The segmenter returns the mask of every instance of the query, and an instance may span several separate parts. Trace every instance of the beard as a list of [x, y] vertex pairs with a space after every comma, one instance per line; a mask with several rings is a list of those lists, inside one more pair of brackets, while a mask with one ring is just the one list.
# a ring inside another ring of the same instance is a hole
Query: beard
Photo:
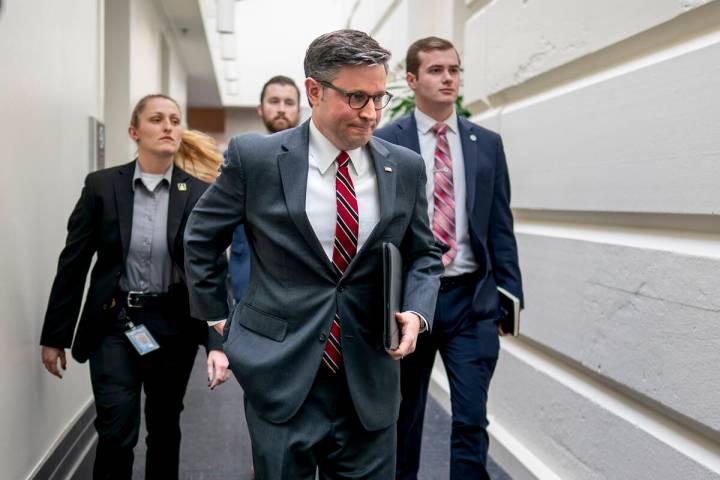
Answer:
[[296, 121], [294, 125], [285, 115], [279, 115], [270, 119], [263, 117], [263, 121], [267, 130], [271, 133], [276, 133], [296, 126], [297, 122]]

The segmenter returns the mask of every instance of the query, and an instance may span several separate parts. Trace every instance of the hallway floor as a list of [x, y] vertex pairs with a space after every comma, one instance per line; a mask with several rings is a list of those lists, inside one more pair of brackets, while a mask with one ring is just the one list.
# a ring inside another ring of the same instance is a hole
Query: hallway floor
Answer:
[[[250, 480], [249, 469], [251, 462], [250, 443], [244, 418], [242, 390], [234, 379], [212, 391], [208, 390], [206, 381], [205, 352], [200, 349], [185, 399], [185, 410], [182, 417], [182, 430], [184, 434], [181, 455], [180, 478], [188, 480], [224, 480], [229, 479]], [[448, 478], [450, 423], [450, 417], [437, 401], [430, 398], [427, 406], [424, 433], [422, 462], [419, 477], [424, 480], [443, 480]], [[144, 426], [140, 433], [140, 440], [135, 450], [134, 479], [139, 480], [144, 479], [145, 448], [144, 441], [145, 432]], [[493, 480], [512, 480], [490, 459], [490, 473]]]

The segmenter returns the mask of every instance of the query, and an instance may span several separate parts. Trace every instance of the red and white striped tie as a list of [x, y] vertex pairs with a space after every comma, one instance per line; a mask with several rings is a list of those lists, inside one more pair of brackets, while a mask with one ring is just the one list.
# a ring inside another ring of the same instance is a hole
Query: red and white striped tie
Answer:
[[[357, 200], [352, 180], [350, 176], [348, 166], [351, 159], [345, 151], [341, 151], [336, 160], [338, 167], [336, 178], [336, 206], [337, 210], [335, 236], [332, 262], [339, 274], [343, 275], [347, 267], [356, 253], [358, 239], [359, 221]], [[333, 374], [337, 372], [342, 364], [341, 341], [341, 331], [339, 321], [339, 315], [337, 311], [331, 326], [328, 342], [323, 353], [323, 363]]]
[[442, 257], [443, 266], [448, 266], [453, 260], [457, 253], [455, 221], [455, 200], [453, 184], [452, 161], [446, 135], [448, 126], [442, 123], [437, 123], [431, 128], [437, 140], [434, 158], [434, 198], [433, 231], [436, 238], [451, 247]]

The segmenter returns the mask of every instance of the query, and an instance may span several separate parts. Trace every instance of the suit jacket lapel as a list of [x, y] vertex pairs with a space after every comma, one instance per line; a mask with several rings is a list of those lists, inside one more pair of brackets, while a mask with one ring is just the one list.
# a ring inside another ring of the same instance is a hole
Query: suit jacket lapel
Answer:
[[467, 211], [469, 217], [472, 213], [472, 209], [475, 204], [475, 200], [477, 180], [477, 146], [476, 141], [472, 140], [471, 136], [478, 138], [473, 132], [473, 125], [462, 117], [458, 117], [458, 126], [463, 154], [465, 168]]
[[[396, 171], [397, 165], [395, 161], [390, 158], [388, 150], [372, 136], [368, 144], [373, 163], [375, 170], [378, 187], [379, 199], [379, 218], [378, 222], [363, 245], [352, 260], [345, 272], [346, 277], [351, 272], [358, 259], [376, 242], [377, 238], [387, 227], [393, 216], [396, 195], [397, 177]], [[387, 166], [390, 171], [385, 170]]]
[[415, 118], [414, 111], [407, 116], [399, 120], [396, 125], [398, 129], [397, 135], [398, 139], [398, 144], [414, 151], [419, 154], [421, 154], [417, 130], [417, 124]]
[[308, 171], [309, 129], [309, 120], [294, 131], [283, 148], [283, 152], [277, 156], [278, 165], [286, 204], [290, 217], [302, 237], [324, 266], [336, 278], [337, 273], [328, 258], [307, 216], [306, 209], [306, 198]]
[[[188, 174], [184, 171], [176, 166], [174, 166], [171, 181], [169, 187], [169, 196], [167, 226], [167, 241], [170, 255], [174, 258], [174, 251], [175, 241], [185, 210], [189, 195], [187, 182], [188, 178]], [[182, 182], [186, 184], [185, 189], [181, 190], [179, 186]]]
[[125, 165], [118, 170], [113, 183], [117, 211], [121, 241], [123, 252], [123, 263], [125, 262], [129, 249], [131, 237], [134, 196], [132, 186], [132, 182], [136, 161]]

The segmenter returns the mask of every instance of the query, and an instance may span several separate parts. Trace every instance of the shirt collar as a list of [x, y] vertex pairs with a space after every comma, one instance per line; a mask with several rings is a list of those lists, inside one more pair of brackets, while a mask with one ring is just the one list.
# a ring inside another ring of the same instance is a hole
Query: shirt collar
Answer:
[[[140, 168], [138, 159], [137, 161], [136, 159], [134, 173], [132, 183], [132, 188], [134, 193], [135, 189], [136, 183], [138, 180], [142, 181], [142, 175], [143, 173]], [[172, 179], [172, 175], [174, 166], [174, 161], [163, 175], [161, 182], [157, 185], [164, 183], [170, 185]]]
[[[309, 145], [310, 154], [314, 156], [314, 162], [323, 176], [332, 165], [341, 150], [334, 145], [324, 136], [316, 126], [312, 117], [310, 122]], [[368, 167], [367, 160], [363, 151], [363, 146], [355, 149], [346, 151], [350, 158], [350, 163], [356, 174], [360, 176], [366, 172]]]
[[[434, 119], [417, 108], [415, 108], [414, 113], [418, 130], [422, 134], [426, 134], [431, 131], [432, 127], [439, 122]], [[444, 123], [448, 126], [448, 130], [458, 135], [458, 126], [457, 115], [454, 107], [450, 116], [440, 123]]]

